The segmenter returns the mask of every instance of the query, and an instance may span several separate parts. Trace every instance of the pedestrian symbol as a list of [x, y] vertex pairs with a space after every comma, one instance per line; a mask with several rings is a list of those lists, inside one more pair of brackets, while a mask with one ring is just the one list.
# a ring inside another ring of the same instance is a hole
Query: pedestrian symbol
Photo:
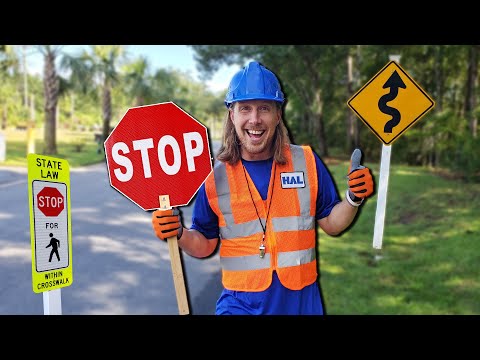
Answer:
[[60, 241], [57, 239], [53, 237], [53, 233], [50, 233], [49, 235], [51, 239], [49, 244], [45, 248], [52, 247], [49, 258], [49, 262], [51, 262], [52, 258], [53, 255], [55, 254], [58, 260], [59, 261], [60, 261], [60, 257], [58, 251], [59, 246], [60, 248]]
[[396, 62], [392, 61], [381, 70], [348, 101], [348, 105], [357, 115], [374, 133], [384, 144], [389, 145], [401, 135], [417, 121], [429, 111], [434, 106], [434, 102]]

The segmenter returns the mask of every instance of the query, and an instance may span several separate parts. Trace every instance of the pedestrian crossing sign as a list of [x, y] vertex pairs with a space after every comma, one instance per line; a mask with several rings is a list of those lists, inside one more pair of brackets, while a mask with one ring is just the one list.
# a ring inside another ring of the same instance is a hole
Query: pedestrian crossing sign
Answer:
[[27, 155], [28, 167], [28, 187], [30, 218], [30, 227], [32, 258], [32, 286], [34, 292], [39, 293], [72, 285], [73, 279], [72, 264], [71, 229], [69, 164], [66, 160], [31, 153]]

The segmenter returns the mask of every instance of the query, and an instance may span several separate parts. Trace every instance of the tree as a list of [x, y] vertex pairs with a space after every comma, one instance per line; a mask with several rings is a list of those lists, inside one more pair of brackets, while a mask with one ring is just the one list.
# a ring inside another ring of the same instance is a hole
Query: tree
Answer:
[[41, 46], [37, 46], [37, 48], [44, 57], [44, 77], [43, 81], [44, 85], [44, 109], [45, 113], [44, 134], [44, 140], [45, 146], [43, 151], [47, 155], [52, 155], [57, 154], [56, 139], [56, 119], [59, 90], [59, 79], [56, 72], [55, 61], [58, 54], [63, 46], [46, 45]]
[[477, 99], [478, 75], [478, 66], [480, 49], [480, 45], [474, 45], [469, 48], [469, 55], [467, 72], [466, 96], [464, 108], [466, 117], [469, 123], [469, 127], [473, 138], [476, 138], [477, 134], [477, 130], [478, 120], [475, 111], [477, 104]]
[[110, 125], [112, 114], [112, 89], [117, 83], [119, 74], [117, 69], [124, 55], [124, 47], [120, 45], [92, 45], [88, 50], [84, 50], [79, 56], [64, 56], [61, 63], [62, 67], [71, 71], [71, 76], [83, 84], [82, 88], [85, 92], [91, 86], [100, 85], [102, 104], [102, 142], [105, 141], [110, 133]]
[[125, 65], [125, 77], [127, 92], [135, 99], [134, 106], [139, 106], [146, 105], [146, 101], [152, 97], [152, 89], [148, 82], [148, 73], [149, 65], [147, 59], [144, 57], [139, 57], [139, 58], [130, 63]]

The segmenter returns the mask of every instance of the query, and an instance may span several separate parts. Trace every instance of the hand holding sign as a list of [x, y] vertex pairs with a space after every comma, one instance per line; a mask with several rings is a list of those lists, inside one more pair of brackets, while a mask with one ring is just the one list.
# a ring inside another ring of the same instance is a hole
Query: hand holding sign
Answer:
[[[144, 210], [168, 209], [188, 204], [212, 170], [212, 161], [206, 127], [188, 114], [172, 102], [138, 107], [129, 109], [104, 143], [111, 186], [135, 203]], [[188, 313], [188, 307], [176, 237], [169, 237], [168, 242], [180, 314]]]
[[[170, 237], [175, 237], [180, 240], [183, 232], [183, 227], [181, 222], [180, 211], [178, 208], [169, 209], [165, 210], [163, 208], [155, 210], [152, 214], [152, 225], [156, 235], [162, 240], [166, 240]], [[160, 204], [162, 201], [160, 198]]]

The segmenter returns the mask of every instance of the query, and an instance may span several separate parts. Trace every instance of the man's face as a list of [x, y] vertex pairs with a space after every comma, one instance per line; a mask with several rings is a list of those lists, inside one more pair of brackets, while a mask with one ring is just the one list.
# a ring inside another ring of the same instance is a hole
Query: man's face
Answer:
[[271, 146], [276, 127], [281, 119], [281, 112], [274, 101], [264, 100], [248, 100], [244, 101], [236, 102], [230, 112], [230, 119], [233, 123], [238, 137], [241, 143], [241, 150], [242, 158], [249, 160], [264, 160], [269, 158], [273, 155]]

